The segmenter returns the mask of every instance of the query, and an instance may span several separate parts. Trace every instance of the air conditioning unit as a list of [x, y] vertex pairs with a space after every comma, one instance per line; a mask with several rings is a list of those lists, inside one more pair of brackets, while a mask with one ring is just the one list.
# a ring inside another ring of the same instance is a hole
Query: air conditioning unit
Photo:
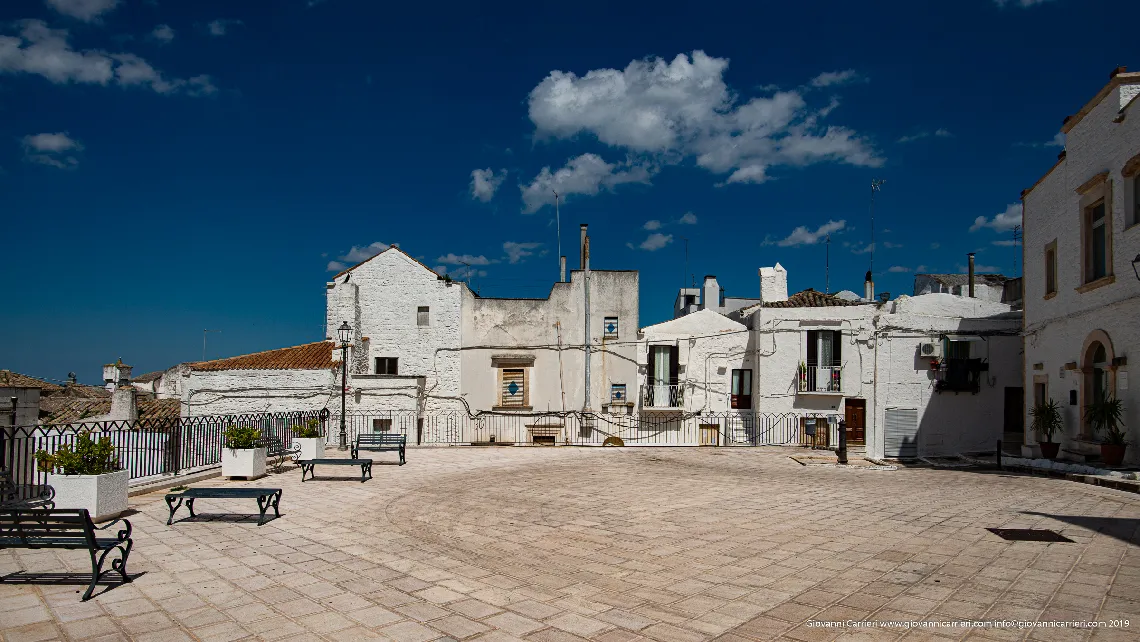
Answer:
[[933, 341], [931, 342], [922, 342], [919, 346], [919, 356], [926, 358], [942, 358], [942, 341]]

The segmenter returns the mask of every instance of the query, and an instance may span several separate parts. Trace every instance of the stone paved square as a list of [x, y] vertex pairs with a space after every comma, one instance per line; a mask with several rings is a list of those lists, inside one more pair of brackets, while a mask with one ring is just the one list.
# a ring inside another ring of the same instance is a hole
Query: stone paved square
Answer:
[[[283, 516], [260, 527], [245, 518], [251, 501], [200, 500], [196, 508], [205, 516], [169, 525], [162, 491], [130, 498], [135, 542], [129, 565], [134, 582], [101, 588], [87, 604], [78, 601], [83, 585], [0, 583], [0, 632], [5, 640], [105, 640], [378, 639], [405, 642], [468, 640], [704, 642], [708, 640], [940, 640], [945, 639], [1134, 640], [1140, 624], [1140, 495], [1055, 479], [969, 470], [909, 468], [894, 471], [801, 466], [780, 448], [452, 448], [412, 449], [405, 467], [377, 463], [371, 482], [323, 477], [302, 484], [296, 468], [249, 483], [210, 479], [196, 485], [281, 486]], [[807, 626], [810, 620], [1129, 620], [1131, 627], [1092, 629], [972, 628], [823, 628]], [[85, 573], [90, 563], [81, 551], [0, 551], [0, 573]], [[1075, 543], [1012, 542], [984, 530], [989, 527], [1054, 529]]]

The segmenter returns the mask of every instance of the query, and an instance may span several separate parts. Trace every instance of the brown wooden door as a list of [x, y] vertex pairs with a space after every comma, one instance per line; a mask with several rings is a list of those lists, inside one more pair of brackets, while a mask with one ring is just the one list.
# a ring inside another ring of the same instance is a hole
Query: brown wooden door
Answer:
[[845, 420], [848, 443], [859, 443], [861, 444], [865, 442], [865, 407], [866, 403], [865, 399], [857, 398], [849, 398], [845, 400]]

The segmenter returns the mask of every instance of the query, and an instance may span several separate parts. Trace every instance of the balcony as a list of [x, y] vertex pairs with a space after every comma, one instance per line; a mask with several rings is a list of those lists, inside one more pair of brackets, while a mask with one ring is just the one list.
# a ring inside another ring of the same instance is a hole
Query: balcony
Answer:
[[681, 409], [684, 405], [683, 385], [646, 384], [641, 386], [641, 403], [643, 409]]
[[805, 370], [801, 369], [799, 373], [799, 394], [843, 395], [843, 385], [842, 366], [820, 366], [808, 363]]

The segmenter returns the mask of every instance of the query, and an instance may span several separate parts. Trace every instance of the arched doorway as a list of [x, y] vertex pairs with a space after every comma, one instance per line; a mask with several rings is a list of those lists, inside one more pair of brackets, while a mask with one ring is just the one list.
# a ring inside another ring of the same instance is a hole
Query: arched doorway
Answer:
[[1081, 436], [1085, 438], [1095, 438], [1084, 416], [1085, 407], [1105, 395], [1115, 396], [1115, 369], [1112, 365], [1114, 355], [1111, 340], [1103, 330], [1095, 330], [1087, 337], [1084, 344], [1080, 371], [1084, 374], [1081, 393], [1082, 401], [1080, 411]]

